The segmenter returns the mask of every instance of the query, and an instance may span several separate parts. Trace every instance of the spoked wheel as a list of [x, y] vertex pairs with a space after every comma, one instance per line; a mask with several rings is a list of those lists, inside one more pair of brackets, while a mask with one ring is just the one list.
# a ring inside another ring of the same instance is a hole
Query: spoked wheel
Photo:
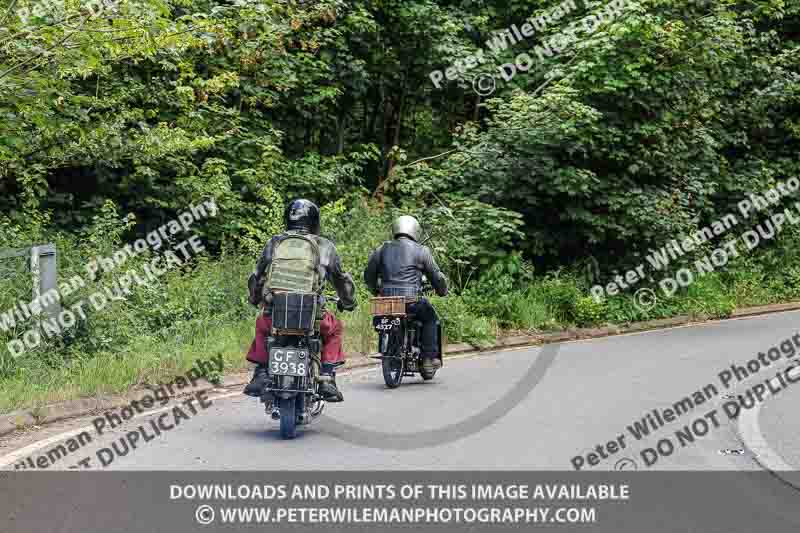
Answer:
[[296, 409], [296, 397], [292, 397], [287, 399], [282, 398], [278, 399], [278, 405], [280, 413], [280, 432], [283, 439], [294, 439], [296, 436], [297, 416]]
[[386, 386], [391, 389], [396, 388], [401, 384], [405, 369], [405, 360], [402, 356], [402, 351], [401, 347], [403, 338], [398, 335], [396, 331], [392, 331], [391, 333], [382, 335], [381, 342], [381, 347], [384, 347], [382, 363], [382, 367], [384, 379]]
[[382, 365], [384, 380], [388, 388], [396, 388], [401, 384], [404, 373], [404, 359], [401, 357], [387, 357], [382, 360]]

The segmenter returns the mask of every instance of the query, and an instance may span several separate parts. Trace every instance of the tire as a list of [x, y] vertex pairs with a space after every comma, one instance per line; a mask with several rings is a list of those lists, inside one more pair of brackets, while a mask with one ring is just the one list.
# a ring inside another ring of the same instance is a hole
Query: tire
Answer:
[[296, 396], [287, 399], [281, 398], [278, 399], [278, 405], [280, 413], [280, 432], [283, 439], [294, 439], [296, 436], [297, 418], [296, 409]]
[[392, 331], [393, 335], [386, 340], [387, 349], [382, 360], [382, 367], [384, 380], [387, 387], [391, 389], [397, 388], [401, 384], [405, 370], [405, 359], [398, 356], [402, 353], [396, 336]]
[[391, 357], [393, 358], [384, 358], [382, 361], [382, 367], [385, 384], [389, 388], [393, 389], [398, 387], [402, 381], [404, 373], [404, 359]]

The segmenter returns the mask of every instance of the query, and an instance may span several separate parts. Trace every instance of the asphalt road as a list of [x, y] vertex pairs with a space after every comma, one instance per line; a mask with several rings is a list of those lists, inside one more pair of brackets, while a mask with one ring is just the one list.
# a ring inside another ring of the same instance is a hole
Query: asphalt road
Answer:
[[[795, 359], [782, 358], [725, 390], [718, 375], [734, 364], [743, 365], [800, 330], [800, 312], [710, 323], [667, 330], [471, 356], [448, 360], [433, 382], [409, 377], [399, 389], [388, 390], [374, 369], [338, 377], [346, 402], [327, 406], [326, 418], [301, 431], [296, 441], [284, 441], [258, 401], [233, 392], [211, 394], [211, 405], [204, 409], [195, 402], [196, 415], [183, 407], [188, 416], [150, 442], [140, 441], [122, 457], [118, 452], [106, 469], [141, 470], [368, 470], [391, 469], [426, 470], [572, 470], [582, 456], [582, 470], [638, 469], [643, 470], [756, 470], [761, 469], [739, 435], [737, 420], [729, 420], [721, 405], [757, 382], [771, 376]], [[84, 466], [103, 470], [97, 450], [110, 447], [118, 439], [161, 416], [164, 423], [175, 423], [173, 410], [139, 417], [98, 437], [90, 419], [77, 420], [7, 443], [0, 467], [8, 469], [28, 457], [37, 460], [72, 434], [85, 428], [93, 440], [55, 461], [49, 469], [66, 469], [89, 457]], [[687, 411], [638, 441], [627, 427], [657, 408], [661, 414], [697, 391], [712, 391], [710, 384], [717, 389]], [[796, 416], [791, 431], [781, 433], [774, 448], [800, 465]], [[666, 438], [676, 449], [648, 466], [640, 453]], [[603, 457], [588, 454], [601, 444]], [[782, 422], [767, 423], [770, 435]], [[538, 382], [529, 373], [538, 362]], [[694, 442], [687, 442], [687, 431], [691, 429]], [[685, 427], [682, 440], [675, 433]]]
[[745, 442], [750, 438], [763, 446], [761, 461], [764, 467], [773, 471], [782, 479], [800, 490], [800, 419], [798, 415], [800, 403], [800, 386], [779, 391], [766, 400], [754, 415], [755, 425], [749, 431], [755, 435], [744, 434]]

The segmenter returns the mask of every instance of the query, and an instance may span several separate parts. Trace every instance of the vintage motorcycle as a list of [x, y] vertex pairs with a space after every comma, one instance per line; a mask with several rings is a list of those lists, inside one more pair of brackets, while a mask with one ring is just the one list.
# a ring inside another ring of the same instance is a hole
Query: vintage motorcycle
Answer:
[[[418, 297], [392, 296], [371, 298], [371, 310], [373, 317], [373, 327], [379, 334], [378, 349], [379, 355], [370, 357], [381, 360], [383, 377], [387, 388], [397, 388], [401, 383], [404, 376], [412, 376], [419, 373], [425, 381], [433, 379], [437, 370], [428, 372], [423, 368], [421, 354], [421, 344], [422, 322], [418, 321], [413, 314], [408, 312], [408, 305], [417, 301]], [[438, 353], [442, 354], [442, 335], [440, 323], [438, 335], [439, 342]]]
[[[267, 366], [268, 376], [267, 385], [262, 393], [261, 400], [273, 420], [280, 421], [280, 434], [285, 439], [292, 439], [296, 437], [297, 425], [309, 425], [324, 412], [325, 402], [319, 393], [319, 385], [333, 378], [320, 374], [322, 342], [319, 327], [322, 314], [317, 308], [318, 294], [286, 293], [275, 293], [272, 303], [273, 328], [267, 343], [269, 357]], [[324, 309], [326, 301], [338, 302], [339, 298], [325, 297], [319, 308]]]

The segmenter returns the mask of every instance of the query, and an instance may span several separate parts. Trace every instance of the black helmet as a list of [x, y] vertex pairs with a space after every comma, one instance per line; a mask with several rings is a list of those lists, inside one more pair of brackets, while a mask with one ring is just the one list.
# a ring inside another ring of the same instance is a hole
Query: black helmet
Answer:
[[317, 205], [310, 201], [305, 199], [294, 199], [286, 206], [285, 219], [287, 230], [294, 230], [319, 235], [320, 229], [320, 211]]

